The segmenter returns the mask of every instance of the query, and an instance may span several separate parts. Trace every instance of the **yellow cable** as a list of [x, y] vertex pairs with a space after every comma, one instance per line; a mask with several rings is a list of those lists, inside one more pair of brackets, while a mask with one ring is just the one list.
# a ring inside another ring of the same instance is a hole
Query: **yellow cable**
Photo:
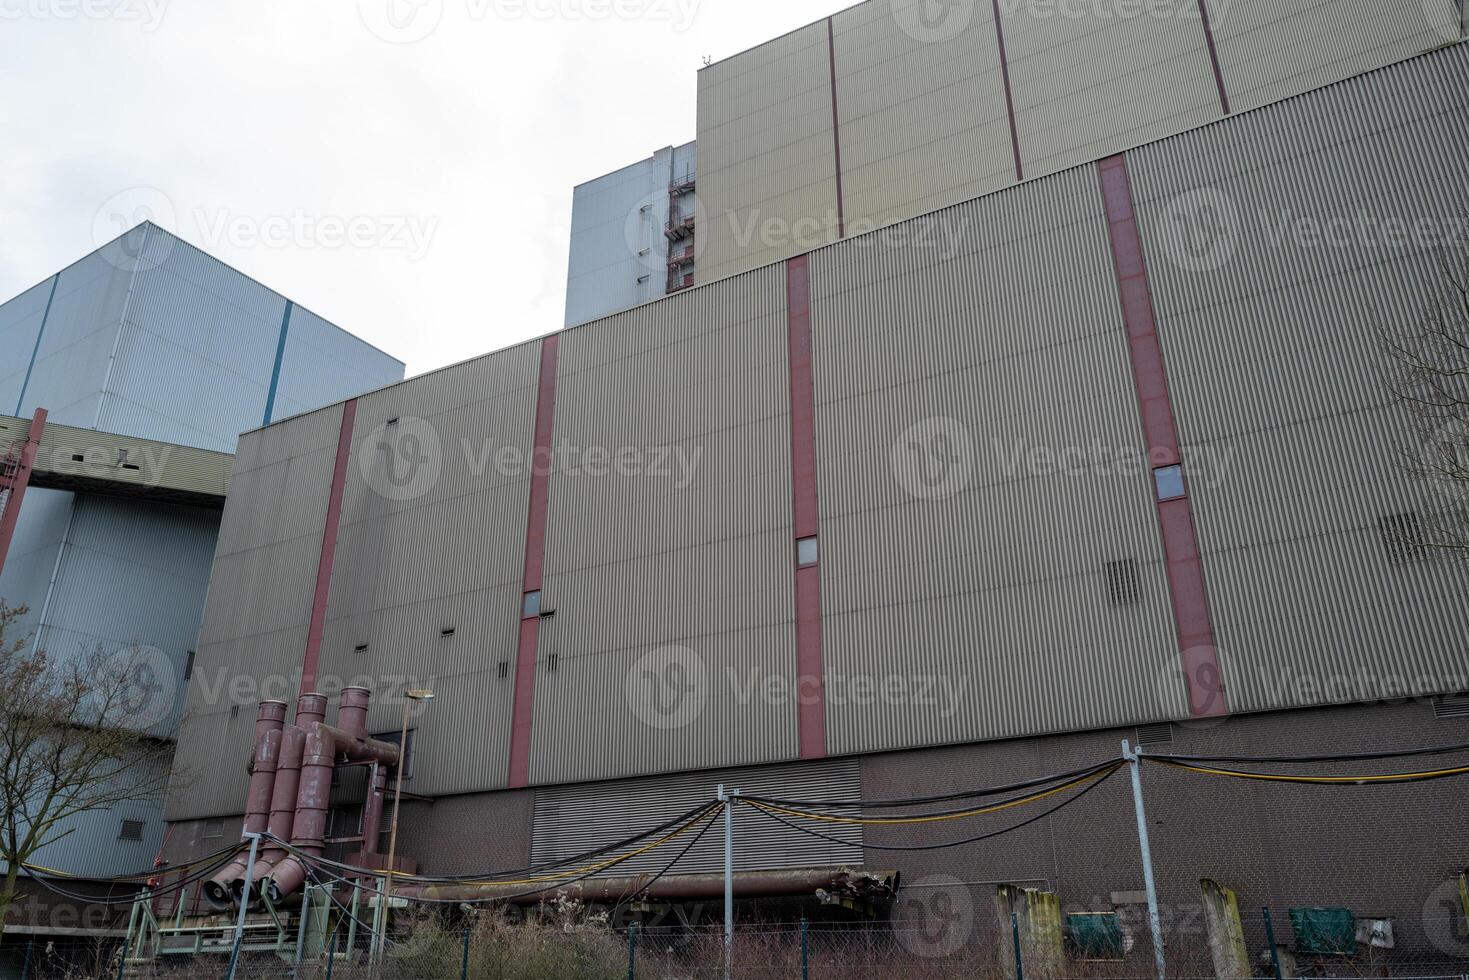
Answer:
[[21, 866], [25, 869], [58, 877], [102, 881], [131, 882], [135, 880], [145, 880], [155, 877], [163, 877], [175, 872], [221, 860], [227, 853], [226, 848], [209, 855], [183, 864], [164, 866], [145, 873], [139, 873], [128, 876], [115, 876], [107, 878], [97, 879], [43, 866], [23, 862]]
[[1469, 766], [1418, 772], [1346, 776], [1301, 776], [1286, 774], [1248, 772], [1193, 765], [1176, 760], [1144, 756], [1149, 761], [1177, 768], [1206, 774], [1267, 781], [1294, 782], [1320, 784], [1349, 784], [1397, 782], [1440, 777], [1469, 773]]
[[1005, 802], [965, 811], [947, 814], [904, 817], [879, 817], [869, 818], [836, 816], [791, 809], [748, 799], [739, 799], [742, 803], [760, 809], [799, 818], [825, 822], [864, 825], [895, 825], [929, 823], [960, 819], [997, 812], [1041, 800], [1092, 780], [1109, 776], [1124, 764], [1120, 761], [1111, 766], [1067, 782], [1051, 789]]

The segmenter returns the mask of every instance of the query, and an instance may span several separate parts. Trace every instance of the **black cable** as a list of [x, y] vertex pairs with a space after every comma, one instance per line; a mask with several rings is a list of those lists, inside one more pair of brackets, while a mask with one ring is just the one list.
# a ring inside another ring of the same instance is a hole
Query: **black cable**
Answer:
[[[134, 879], [146, 879], [165, 875], [171, 870], [177, 870], [182, 866], [195, 866], [238, 851], [246, 842], [232, 844], [200, 857], [172, 866], [156, 866], [144, 871], [99, 877], [68, 874], [52, 874], [57, 878], [101, 882], [130, 882]], [[23, 870], [32, 873], [46, 873], [47, 869], [32, 866], [25, 862], [20, 862]]]
[[937, 850], [979, 842], [1020, 829], [1074, 803], [1102, 784], [1115, 773], [1114, 769], [1100, 778], [1092, 781], [1078, 793], [1037, 814], [1009, 827], [965, 839], [928, 845], [878, 845], [864, 842], [860, 844], [828, 835], [794, 823], [777, 814], [759, 807], [751, 807], [767, 817], [802, 833], [849, 847], [869, 848], [884, 851], [920, 851]]
[[[642, 832], [595, 849], [555, 860], [542, 862], [521, 868], [481, 873], [462, 873], [442, 876], [394, 875], [394, 880], [409, 883], [451, 883], [467, 881], [493, 881], [498, 878], [552, 869], [616, 851], [658, 833], [700, 817], [712, 806], [718, 805], [711, 801], [700, 804], [661, 824]], [[356, 867], [322, 857], [314, 857], [318, 863], [358, 876], [366, 875], [378, 878], [386, 877], [385, 873]], [[266, 832], [264, 838], [295, 853], [291, 843]]]
[[1118, 757], [1088, 767], [1005, 785], [933, 796], [883, 800], [804, 800], [748, 795], [743, 798], [776, 805], [831, 809], [872, 809], [898, 807], [943, 802], [987, 796], [1046, 785], [1096, 773], [1122, 760]]
[[[73, 901], [102, 905], [122, 905], [131, 904], [139, 900], [145, 892], [151, 897], [161, 897], [185, 889], [190, 885], [215, 873], [226, 865], [226, 861], [221, 860], [215, 864], [206, 866], [170, 885], [153, 890], [147, 888], [146, 883], [138, 885], [136, 892], [124, 898], [113, 898], [109, 896], [96, 896], [67, 890], [49, 881], [45, 877], [32, 874], [31, 878], [47, 890]], [[109, 892], [117, 887], [121, 882], [111, 884]], [[90, 881], [91, 879], [61, 879]]]
[[677, 855], [652, 878], [631, 895], [620, 899], [613, 907], [614, 913], [622, 908], [624, 904], [634, 901], [643, 894], [655, 883], [667, 874], [703, 837], [715, 823], [714, 815], [719, 811], [712, 810], [707, 821], [702, 829], [681, 849]]
[[[970, 813], [975, 808], [970, 806], [947, 810], [910, 814], [903, 814], [873, 819], [892, 820], [899, 820], [906, 817], [923, 818], [956, 816]], [[1004, 807], [1043, 797], [1065, 786], [1020, 794], [994, 803], [993, 807]], [[1071, 777], [1070, 782], [1078, 783], [1112, 767], [1119, 765], [1122, 760], [1118, 759], [1087, 769], [1064, 775]], [[754, 802], [779, 806], [785, 806], [782, 802], [759, 796], [742, 796], [741, 798]], [[1053, 777], [1042, 781], [1045, 783], [1054, 782], [1058, 777]], [[985, 791], [983, 795], [990, 795], [991, 791]]]
[[[1436, 746], [1414, 749], [1406, 749], [1346, 754], [1297, 756], [1216, 756], [1168, 754], [1149, 756], [1154, 759], [1166, 758], [1189, 762], [1249, 762], [1272, 763], [1351, 761], [1362, 761], [1414, 756], [1445, 754], [1469, 750], [1469, 742], [1460, 744]], [[1140, 753], [1145, 757], [1149, 757], [1148, 753]]]

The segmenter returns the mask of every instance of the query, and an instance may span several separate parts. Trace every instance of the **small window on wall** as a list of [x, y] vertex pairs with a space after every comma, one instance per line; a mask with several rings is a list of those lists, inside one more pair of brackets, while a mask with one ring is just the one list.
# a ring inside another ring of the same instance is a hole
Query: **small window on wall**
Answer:
[[1158, 502], [1181, 498], [1185, 496], [1184, 482], [1180, 465], [1158, 467], [1153, 471]]
[[540, 591], [532, 591], [524, 594], [523, 599], [522, 618], [526, 619], [539, 617], [541, 609], [541, 595]]
[[819, 550], [818, 539], [814, 536], [797, 540], [797, 565], [803, 567], [817, 564], [819, 557]]
[[223, 835], [224, 823], [222, 819], [206, 819], [203, 824], [202, 835], [203, 839], [218, 838]]
[[142, 841], [146, 823], [140, 820], [122, 819], [118, 839], [126, 841]]

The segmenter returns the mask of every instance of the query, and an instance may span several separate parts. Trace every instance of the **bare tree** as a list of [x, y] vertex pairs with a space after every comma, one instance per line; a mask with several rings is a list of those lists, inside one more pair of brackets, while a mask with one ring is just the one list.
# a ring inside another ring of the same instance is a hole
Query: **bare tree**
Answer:
[[171, 713], [175, 682], [171, 675], [159, 682], [159, 652], [138, 646], [110, 653], [100, 649], [60, 658], [34, 648], [29, 635], [18, 635], [26, 607], [11, 607], [0, 601], [0, 858], [6, 868], [0, 890], [0, 930], [18, 891], [18, 877], [39, 849], [68, 836], [70, 817], [132, 801], [158, 800], [166, 787], [173, 744], [152, 730]]
[[1410, 422], [1410, 439], [1403, 452], [1405, 469], [1431, 486], [1439, 503], [1432, 513], [1413, 516], [1412, 522], [1402, 518], [1383, 531], [1397, 537], [1400, 548], [1410, 552], [1428, 551], [1469, 559], [1469, 436], [1469, 243], [1464, 240], [1469, 221], [1467, 211], [1458, 223], [1458, 235], [1435, 250], [1438, 273], [1419, 319], [1405, 327], [1383, 331], [1383, 345], [1389, 361], [1387, 382], [1390, 393], [1406, 409]]

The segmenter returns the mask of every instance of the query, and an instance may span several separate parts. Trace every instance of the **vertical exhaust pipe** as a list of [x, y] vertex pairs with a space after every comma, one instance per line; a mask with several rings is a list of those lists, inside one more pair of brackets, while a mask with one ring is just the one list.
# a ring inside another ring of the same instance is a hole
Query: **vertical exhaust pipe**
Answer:
[[[283, 700], [264, 700], [259, 703], [255, 734], [255, 744], [242, 831], [246, 833], [258, 833], [266, 829], [271, 805], [272, 790], [277, 769], [281, 743], [281, 733], [287, 706]], [[229, 903], [228, 884], [244, 873], [247, 864], [242, 857], [238, 857], [203, 885], [207, 902], [222, 909]]]

